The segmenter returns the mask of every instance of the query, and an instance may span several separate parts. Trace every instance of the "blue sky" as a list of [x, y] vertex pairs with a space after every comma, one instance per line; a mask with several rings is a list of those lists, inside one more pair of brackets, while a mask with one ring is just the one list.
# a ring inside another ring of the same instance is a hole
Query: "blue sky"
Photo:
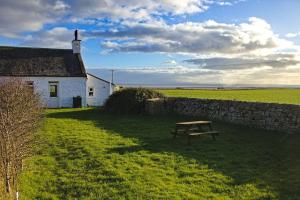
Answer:
[[115, 82], [129, 84], [222, 84], [226, 85], [243, 84], [275, 84], [300, 85], [300, 11], [300, 1], [296, 0], [162, 0], [85, 0], [30, 0], [26, 1], [8, 0], [1, 0], [0, 5], [0, 45], [44, 47], [49, 48], [70, 48], [74, 30], [79, 28], [82, 41], [82, 54], [86, 67], [92, 72], [99, 76], [109, 79], [108, 69], [117, 69]]

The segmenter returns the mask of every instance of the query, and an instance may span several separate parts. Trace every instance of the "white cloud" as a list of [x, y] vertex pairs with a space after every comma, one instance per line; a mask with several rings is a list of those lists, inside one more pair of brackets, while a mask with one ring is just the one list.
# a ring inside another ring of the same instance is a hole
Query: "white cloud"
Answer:
[[[252, 17], [247, 22], [238, 24], [231, 24], [219, 23], [211, 20], [201, 23], [185, 23], [169, 25], [163, 22], [142, 24], [134, 22], [128, 23], [121, 28], [113, 31], [104, 31], [85, 33], [89, 36], [103, 37], [107, 40], [102, 45], [106, 50], [126, 52], [147, 52], [180, 53], [184, 53], [193, 57], [185, 62], [186, 66], [178, 66], [178, 64], [173, 67], [146, 68], [142, 70], [131, 70], [118, 74], [121, 76], [127, 77], [126, 81], [132, 84], [129, 80], [134, 80], [139, 83], [150, 84], [152, 79], [152, 83], [165, 84], [170, 84], [177, 83], [177, 85], [194, 84], [230, 84], [234, 85], [239, 84], [300, 84], [300, 76], [298, 71], [300, 70], [300, 60], [299, 47], [292, 42], [281, 38], [273, 32], [272, 27], [263, 19]], [[137, 78], [138, 77], [153, 77], [146, 80]], [[168, 65], [172, 60], [163, 64]]]
[[41, 31], [36, 33], [32, 35], [27, 36], [27, 37], [22, 45], [27, 46], [35, 46], [49, 48], [63, 48], [70, 49], [71, 47], [71, 42], [73, 38], [73, 30], [70, 30], [64, 27], [58, 27], [45, 31]]
[[263, 84], [270, 85], [300, 85], [300, 74], [298, 73], [300, 69], [300, 65], [296, 65], [294, 69], [283, 68], [261, 67], [239, 70], [223, 71], [222, 74], [222, 82], [228, 84], [243, 84], [265, 85]]
[[252, 17], [247, 23], [233, 24], [218, 23], [211, 20], [201, 23], [193, 23], [191, 22], [169, 25], [161, 21], [154, 23], [128, 23], [123, 26], [112, 31], [101, 31], [87, 32], [86, 36], [101, 37], [106, 38], [107, 41], [102, 44], [102, 47], [107, 50], [126, 52], [153, 52], [176, 53], [185, 53], [203, 55], [226, 55], [260, 54], [264, 54], [276, 51], [280, 49], [292, 48], [297, 48], [289, 41], [281, 38], [273, 32], [270, 25], [263, 19]]
[[207, 9], [209, 4], [207, 0], [182, 0], [178, 1], [170, 0], [142, 0], [144, 1], [136, 0], [107, 0], [103, 1], [93, 0], [88, 0], [84, 1], [80, 0], [74, 0], [71, 5], [71, 9], [77, 14], [83, 17], [94, 17], [99, 18], [105, 17], [113, 19], [149, 19], [151, 15], [163, 15], [168, 14], [172, 15], [189, 14], [195, 13], [202, 12]]
[[[0, 0], [0, 35], [8, 37], [15, 37], [19, 36], [19, 33], [27, 31], [38, 31], [42, 29], [45, 24], [51, 23], [55, 23], [63, 19], [69, 21], [77, 23], [92, 23], [91, 18], [101, 19], [106, 18], [113, 20], [127, 19], [128, 20], [151, 20], [152, 15], [173, 15], [190, 14], [203, 11], [207, 9], [206, 0], [179, 0], [181, 1], [165, 0], [161, 1], [157, 0], [146, 0], [142, 1], [138, 0], [76, 0], [72, 1], [62, 0], [26, 0], [22, 1], [16, 0]], [[68, 20], [63, 18], [70, 18]]]
[[165, 64], [170, 65], [175, 65], [179, 64], [175, 61], [177, 60], [168, 60], [164, 62]]
[[[126, 84], [145, 85], [158, 85], [162, 86], [173, 85], [185, 85], [200, 84], [215, 83], [216, 79], [211, 78], [214, 77], [219, 76], [222, 72], [211, 70], [207, 70], [196, 68], [191, 68], [178, 65], [173, 67], [166, 67], [162, 66], [158, 67], [133, 68], [127, 69], [116, 69], [114, 79], [116, 83]], [[111, 75], [109, 71], [104, 69], [88, 69], [88, 71], [92, 73], [97, 74], [105, 79], [110, 80]], [[198, 79], [195, 81], [194, 79]]]
[[[300, 65], [295, 65], [292, 69], [286, 68], [273, 68], [269, 66], [263, 66], [241, 69], [222, 70], [206, 69], [195, 67], [179, 66], [169, 67], [162, 66], [156, 67], [137, 68], [123, 69], [125, 68], [116, 69], [114, 79], [116, 83], [120, 84], [133, 85], [164, 86], [185, 86], [189, 87], [196, 86], [203, 86], [203, 84], [222, 85], [252, 85], [300, 85], [300, 73], [299, 75]], [[88, 69], [89, 72], [96, 74], [105, 79], [110, 80], [111, 72], [105, 69]]]
[[[71, 0], [73, 1], [65, 0], [0, 0], [0, 35], [7, 37], [15, 37], [20, 36], [20, 33], [38, 31], [42, 29], [45, 24], [53, 24], [63, 20], [67, 22], [91, 24], [95, 23], [99, 20], [106, 19], [114, 21], [126, 20], [143, 21], [151, 21], [166, 15], [171, 16], [193, 14], [203, 12], [209, 8], [212, 4], [216, 4], [220, 1], [206, 0], [123, 0]], [[224, 5], [230, 2], [238, 2], [236, 1], [222, 1]]]
[[223, 1], [219, 0], [221, 1], [216, 1], [215, 4], [222, 6], [231, 6], [238, 3], [246, 1], [244, 0], [239, 0], [227, 1]]
[[300, 36], [300, 32], [296, 33], [287, 33], [285, 36], [288, 38], [294, 38]]
[[300, 58], [298, 54], [292, 53], [275, 53], [277, 54], [272, 54], [265, 56], [255, 56], [253, 55], [249, 57], [237, 57], [229, 58], [223, 57], [201, 58], [195, 58], [184, 61], [204, 69], [226, 70], [245, 69], [249, 69], [259, 67], [285, 68], [296, 65], [300, 64]]
[[62, 1], [56, 0], [28, 0], [24, 1], [14, 0], [0, 0], [0, 35], [8, 37], [18, 37], [19, 32], [28, 31], [37, 31], [42, 29], [43, 25], [47, 23], [52, 23], [56, 21], [59, 17], [65, 13], [68, 8], [68, 5]]

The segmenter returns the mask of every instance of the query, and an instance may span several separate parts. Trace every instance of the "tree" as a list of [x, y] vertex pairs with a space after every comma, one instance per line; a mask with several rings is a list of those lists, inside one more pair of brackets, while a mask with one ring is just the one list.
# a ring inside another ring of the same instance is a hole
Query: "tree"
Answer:
[[36, 139], [36, 131], [41, 123], [43, 114], [43, 107], [39, 95], [33, 92], [33, 88], [30, 86], [23, 80], [15, 78], [1, 80], [0, 85], [0, 179], [0, 188], [3, 188], [0, 195], [1, 200], [1, 193], [3, 199], [16, 199], [18, 188], [18, 178], [21, 171], [22, 171], [24, 159], [31, 155]]

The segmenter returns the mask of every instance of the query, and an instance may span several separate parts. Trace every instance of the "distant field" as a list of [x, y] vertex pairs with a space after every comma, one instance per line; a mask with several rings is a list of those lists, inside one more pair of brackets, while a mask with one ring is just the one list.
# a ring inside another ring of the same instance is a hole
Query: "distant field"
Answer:
[[258, 102], [270, 102], [274, 103], [295, 104], [300, 104], [300, 89], [227, 89], [218, 90], [216, 89], [212, 90], [204, 89], [160, 89], [159, 91], [168, 96], [177, 97], [200, 98], [214, 99], [235, 100], [245, 101]]

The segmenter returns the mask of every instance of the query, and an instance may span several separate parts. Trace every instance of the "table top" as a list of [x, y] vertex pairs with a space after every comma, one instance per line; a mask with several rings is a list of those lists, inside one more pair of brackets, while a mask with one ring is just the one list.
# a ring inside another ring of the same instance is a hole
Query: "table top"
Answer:
[[210, 124], [213, 122], [209, 121], [190, 121], [188, 122], [179, 122], [175, 124], [178, 125], [190, 125], [205, 124]]

